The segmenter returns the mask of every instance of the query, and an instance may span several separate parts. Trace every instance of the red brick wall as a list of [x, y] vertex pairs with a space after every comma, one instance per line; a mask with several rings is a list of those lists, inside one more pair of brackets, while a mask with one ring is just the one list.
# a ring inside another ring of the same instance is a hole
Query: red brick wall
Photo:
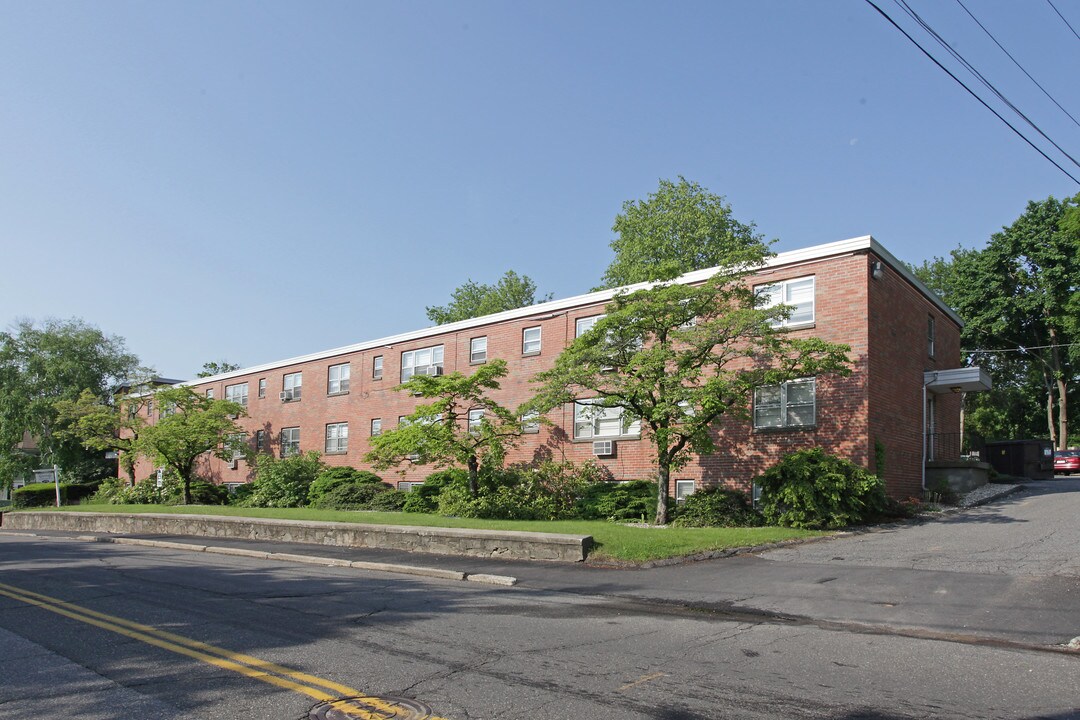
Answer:
[[[871, 281], [869, 309], [870, 350], [869, 359], [870, 433], [871, 457], [875, 440], [884, 451], [884, 476], [891, 495], [896, 497], [921, 496], [923, 466], [923, 376], [924, 371], [956, 368], [960, 366], [960, 327], [894, 269], [885, 264], [882, 279]], [[937, 432], [959, 433], [959, 395], [937, 395]], [[930, 358], [928, 343], [928, 319], [935, 317], [935, 354]]]
[[[697, 484], [723, 484], [749, 491], [753, 477], [794, 449], [816, 446], [872, 468], [875, 438], [886, 446], [887, 481], [894, 495], [914, 494], [921, 476], [921, 373], [925, 366], [956, 367], [959, 355], [958, 333], [952, 322], [889, 268], [883, 280], [870, 281], [868, 254], [856, 253], [768, 269], [754, 279], [755, 284], [809, 276], [816, 277], [815, 325], [792, 331], [796, 336], [815, 337], [852, 346], [853, 373], [848, 377], [818, 377], [816, 425], [812, 428], [754, 431], [746, 418], [725, 418], [716, 433], [718, 453], [691, 462], [671, 478], [696, 480]], [[392, 390], [400, 381], [401, 352], [440, 344], [444, 345], [444, 372], [470, 372], [469, 353], [471, 337], [488, 337], [488, 357], [507, 360], [509, 371], [494, 399], [513, 409], [532, 395], [531, 376], [552, 366], [556, 356], [575, 336], [575, 319], [603, 313], [603, 304], [593, 304], [431, 336], [427, 338], [195, 385], [199, 393], [212, 386], [216, 397], [224, 398], [225, 385], [247, 381], [250, 417], [238, 421], [253, 436], [257, 429], [267, 430], [273, 452], [277, 453], [280, 429], [299, 426], [301, 451], [323, 450], [327, 423], [349, 422], [348, 453], [323, 456], [328, 464], [368, 468], [361, 458], [368, 451], [371, 418], [381, 417], [384, 431], [396, 426], [398, 417], [411, 413], [419, 399]], [[573, 408], [570, 404], [547, 415], [555, 427], [542, 426], [539, 435], [525, 435], [521, 447], [509, 454], [508, 462], [530, 461], [545, 457], [582, 462], [593, 458], [591, 442], [573, 441]], [[599, 460], [620, 481], [655, 476], [654, 454], [647, 438], [616, 441], [616, 456]], [[212, 458], [203, 470], [218, 483], [250, 481], [250, 469], [242, 460], [234, 471], [227, 463]], [[352, 364], [349, 394], [327, 396], [327, 367], [344, 362]], [[292, 403], [278, 400], [285, 373], [303, 372], [303, 398]], [[934, 310], [938, 319], [938, 361], [925, 359], [925, 316]], [[534, 356], [522, 356], [522, 330], [537, 326], [542, 327], [542, 351]], [[381, 471], [386, 481], [423, 480], [433, 469], [405, 465], [401, 471]], [[941, 397], [939, 427], [959, 413], [948, 398]], [[372, 359], [381, 354], [384, 359], [382, 380], [372, 380]], [[266, 398], [257, 397], [258, 379], [267, 378]], [[153, 468], [143, 462], [138, 477], [149, 476]]]

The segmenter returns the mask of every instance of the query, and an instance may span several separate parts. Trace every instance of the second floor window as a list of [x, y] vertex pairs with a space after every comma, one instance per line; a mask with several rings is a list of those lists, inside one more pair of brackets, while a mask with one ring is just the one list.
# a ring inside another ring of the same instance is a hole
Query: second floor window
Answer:
[[442, 375], [444, 350], [443, 345], [439, 345], [401, 353], [401, 381], [404, 382], [417, 374], [436, 375]]
[[373, 357], [373, 365], [372, 378], [375, 380], [381, 380], [383, 376], [383, 355]]
[[927, 338], [928, 342], [928, 354], [930, 358], [935, 358], [935, 326], [936, 324], [934, 316], [928, 316]]
[[281, 396], [281, 401], [292, 401], [301, 399], [302, 381], [302, 373], [298, 372], [283, 375], [283, 389]]
[[248, 405], [248, 383], [241, 383], [239, 384], [229, 385], [225, 387], [225, 399], [229, 401], [237, 403], [245, 407]]
[[470, 341], [470, 363], [478, 363], [486, 361], [487, 357], [487, 336], [472, 338]]
[[255, 448], [257, 452], [264, 453], [268, 452], [269, 448], [267, 440], [267, 432], [264, 430], [257, 430], [255, 434]]
[[473, 409], [468, 412], [468, 431], [473, 434], [479, 434], [483, 420], [484, 415], [484, 411], [481, 407], [477, 409]]
[[813, 323], [815, 319], [815, 277], [810, 277], [793, 279], [771, 284], [755, 286], [754, 290], [757, 295], [765, 300], [763, 307], [770, 308], [779, 305], [785, 305], [790, 306], [791, 313], [787, 318], [774, 322], [774, 327], [786, 327]]
[[522, 341], [522, 354], [526, 355], [537, 354], [541, 353], [541, 327], [537, 326], [538, 327], [526, 328], [523, 330]]
[[349, 391], [350, 369], [350, 365], [346, 363], [330, 366], [328, 370], [328, 386], [327, 390], [328, 394], [344, 393]]
[[381, 435], [382, 422], [381, 418], [375, 418], [371, 420], [371, 429], [370, 433], [371, 437], [376, 437]]
[[265, 378], [261, 378], [258, 382], [258, 398], [265, 398], [266, 392], [267, 383]]
[[575, 414], [574, 435], [575, 439], [633, 437], [640, 437], [640, 420], [632, 418], [626, 413], [622, 407], [604, 407], [591, 400], [580, 400], [575, 403]]

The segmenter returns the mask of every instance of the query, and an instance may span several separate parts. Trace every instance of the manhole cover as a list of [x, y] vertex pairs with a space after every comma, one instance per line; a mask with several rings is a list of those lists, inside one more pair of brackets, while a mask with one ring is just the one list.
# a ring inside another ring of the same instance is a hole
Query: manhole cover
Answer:
[[373, 720], [377, 719], [412, 720], [422, 720], [433, 716], [433, 709], [422, 703], [408, 698], [380, 697], [362, 697], [342, 698], [333, 701], [320, 703], [312, 708], [308, 716], [310, 720]]

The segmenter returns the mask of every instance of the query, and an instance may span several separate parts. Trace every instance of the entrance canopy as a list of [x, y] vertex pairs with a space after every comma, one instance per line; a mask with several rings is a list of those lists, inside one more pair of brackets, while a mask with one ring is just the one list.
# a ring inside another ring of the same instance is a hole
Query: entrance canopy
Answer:
[[951, 392], [956, 393], [985, 391], [991, 389], [992, 383], [989, 374], [979, 367], [967, 367], [945, 370], [924, 372], [924, 384], [928, 392], [938, 394]]

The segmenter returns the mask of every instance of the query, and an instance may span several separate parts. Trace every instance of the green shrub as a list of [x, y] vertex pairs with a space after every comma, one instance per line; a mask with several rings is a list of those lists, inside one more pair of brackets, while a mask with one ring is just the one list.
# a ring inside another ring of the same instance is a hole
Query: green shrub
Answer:
[[[192, 504], [203, 505], [223, 505], [228, 502], [229, 492], [225, 486], [215, 484], [202, 480], [196, 480], [191, 483], [190, 489], [192, 500]], [[181, 493], [173, 504], [178, 504], [182, 502], [182, 493]]]
[[577, 515], [583, 519], [606, 519], [614, 521], [629, 521], [653, 518], [657, 507], [657, 484], [649, 479], [622, 483], [600, 482], [586, 486], [576, 504]]
[[[54, 506], [56, 502], [56, 484], [51, 483], [32, 483], [16, 489], [11, 492], [12, 508], [43, 507]], [[60, 484], [60, 490], [61, 504], [65, 502], [67, 494], [68, 484]]]
[[833, 529], [867, 522], [886, 513], [888, 505], [883, 483], [875, 476], [850, 461], [829, 455], [818, 447], [799, 451], [787, 456], [755, 480], [761, 489], [760, 511], [768, 524], [810, 529]]
[[406, 496], [403, 507], [403, 512], [424, 513], [433, 513], [437, 511], [438, 505], [438, 498], [443, 488], [452, 484], [458, 484], [467, 489], [468, 483], [468, 475], [466, 471], [459, 469], [448, 469], [433, 473], [427, 477], [422, 485], [414, 487]]
[[367, 509], [374, 511], [389, 512], [401, 512], [409, 493], [395, 489], [391, 489], [384, 492], [379, 493], [373, 497]]
[[228, 492], [227, 503], [231, 505], [240, 506], [250, 506], [248, 502], [254, 490], [254, 482], [248, 482], [241, 485], [235, 486]]
[[753, 508], [749, 499], [744, 493], [720, 487], [707, 487], [698, 490], [688, 496], [676, 510], [676, 516], [671, 525], [679, 527], [753, 527], [761, 524], [761, 517]]
[[246, 506], [257, 507], [301, 507], [307, 504], [309, 487], [325, 467], [318, 452], [312, 451], [305, 454], [299, 454], [279, 459], [266, 454], [257, 456], [254, 486], [246, 501]]
[[389, 488], [382, 484], [339, 484], [321, 497], [312, 507], [322, 509], [367, 509], [374, 497], [382, 493], [389, 492]]
[[349, 466], [328, 468], [319, 473], [308, 489], [308, 500], [312, 507], [327, 493], [336, 487], [343, 485], [379, 484], [383, 482], [379, 476], [369, 471], [361, 471]]

